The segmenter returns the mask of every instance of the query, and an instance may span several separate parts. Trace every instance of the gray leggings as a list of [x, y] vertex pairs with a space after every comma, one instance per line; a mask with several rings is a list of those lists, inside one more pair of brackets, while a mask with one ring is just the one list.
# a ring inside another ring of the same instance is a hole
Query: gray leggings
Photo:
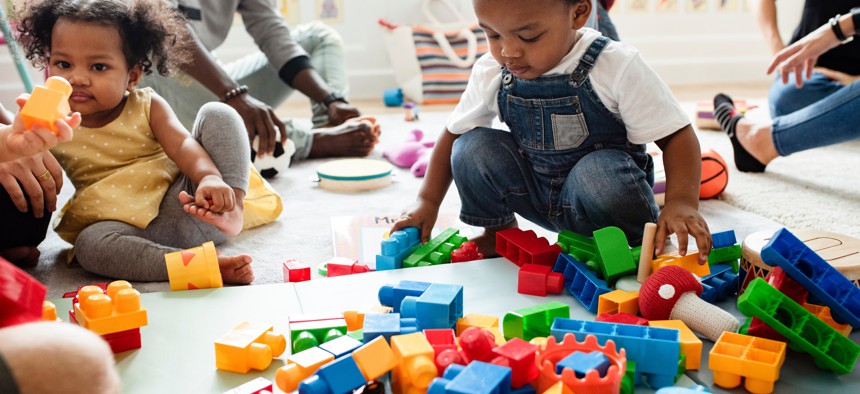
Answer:
[[[166, 253], [198, 246], [207, 241], [213, 241], [218, 245], [228, 237], [215, 227], [196, 219], [184, 211], [178, 197], [181, 190], [193, 195], [197, 187], [184, 174], [180, 174], [176, 180], [168, 189], [160, 205], [158, 215], [144, 230], [120, 221], [106, 221], [94, 223], [82, 230], [75, 243], [76, 259], [86, 270], [104, 276], [134, 281], [167, 281], [168, 277], [164, 257]], [[220, 172], [225, 183], [232, 187], [247, 191], [250, 161], [247, 153], [250, 148], [242, 120], [234, 110], [225, 104], [213, 102], [205, 104], [200, 110], [193, 128], [192, 135], [205, 149]]]

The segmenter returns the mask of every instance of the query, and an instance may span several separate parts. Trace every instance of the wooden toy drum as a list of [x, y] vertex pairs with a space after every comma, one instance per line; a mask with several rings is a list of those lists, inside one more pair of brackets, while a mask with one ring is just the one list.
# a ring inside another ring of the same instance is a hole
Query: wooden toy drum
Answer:
[[319, 187], [328, 190], [343, 192], [353, 192], [373, 190], [390, 185], [393, 167], [390, 163], [384, 161], [369, 159], [344, 159], [327, 162], [319, 166], [317, 172], [319, 179]]
[[[860, 240], [840, 234], [816, 230], [803, 229], [799, 230], [790, 230], [794, 235], [860, 288]], [[764, 278], [772, 268], [763, 262], [760, 251], [769, 241], [775, 231], [765, 230], [750, 234], [743, 240], [740, 267], [747, 273], [740, 290], [744, 291], [749, 282], [758, 277]]]

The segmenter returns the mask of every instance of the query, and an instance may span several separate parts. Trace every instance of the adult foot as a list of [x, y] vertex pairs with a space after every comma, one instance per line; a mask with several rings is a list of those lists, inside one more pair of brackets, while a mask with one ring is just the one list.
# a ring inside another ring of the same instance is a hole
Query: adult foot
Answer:
[[743, 172], [765, 172], [766, 165], [754, 157], [741, 142], [738, 136], [739, 131], [743, 132], [750, 129], [741, 123], [743, 116], [736, 111], [733, 101], [729, 96], [721, 93], [714, 97], [714, 117], [730, 138], [733, 147], [733, 151], [736, 167]]
[[241, 254], [243, 255], [231, 256], [218, 256], [218, 260], [223, 282], [233, 284], [250, 284], [254, 279], [254, 275], [251, 266], [252, 259], [250, 255]]
[[34, 246], [18, 246], [0, 251], [0, 256], [14, 264], [20, 267], [26, 267], [24, 268], [34, 267], [39, 263], [40, 251]]
[[349, 120], [338, 126], [314, 129], [313, 141], [308, 158], [343, 157], [361, 157], [369, 155], [372, 151], [375, 145], [379, 142], [380, 128], [376, 123], [375, 119], [370, 117], [363, 117]]
[[217, 213], [196, 205], [194, 197], [181, 190], [179, 197], [180, 202], [183, 204], [183, 208], [186, 212], [202, 222], [213, 225], [228, 236], [235, 236], [241, 232], [243, 225], [243, 203], [238, 203], [232, 211]]

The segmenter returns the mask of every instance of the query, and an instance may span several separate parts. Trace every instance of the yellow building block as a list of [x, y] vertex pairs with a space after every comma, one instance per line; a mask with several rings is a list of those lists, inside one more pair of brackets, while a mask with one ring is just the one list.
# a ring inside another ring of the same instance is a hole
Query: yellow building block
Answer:
[[383, 336], [379, 336], [352, 352], [353, 358], [364, 376], [368, 381], [375, 380], [393, 369], [398, 365], [398, 361], [397, 357]]
[[675, 329], [680, 331], [679, 339], [681, 344], [681, 353], [686, 355], [686, 361], [685, 370], [699, 370], [702, 354], [702, 342], [681, 320], [658, 320], [656, 321], [649, 321], [649, 326], [656, 327]]
[[434, 362], [435, 352], [422, 331], [410, 334], [392, 336], [390, 340], [392, 350], [397, 358], [398, 364], [392, 371], [391, 383], [392, 391], [396, 394], [406, 394], [418, 390], [426, 391], [430, 383], [437, 375], [437, 369]]
[[545, 348], [547, 343], [548, 339], [547, 337], [535, 337], [530, 340], [529, 343], [533, 345], [537, 346], [538, 350], [541, 350]]
[[334, 356], [330, 353], [318, 347], [314, 347], [290, 356], [287, 360], [287, 365], [277, 369], [276, 373], [275, 382], [279, 389], [285, 392], [292, 392], [296, 390], [301, 382], [312, 375], [323, 365], [334, 360]]
[[706, 276], [710, 274], [710, 267], [708, 264], [700, 265], [698, 262], [698, 252], [694, 250], [686, 252], [688, 253], [684, 256], [680, 256], [677, 251], [671, 253], [659, 255], [652, 262], [652, 273], [667, 265], [674, 265], [685, 269], [700, 277]]
[[611, 314], [616, 314], [622, 312], [637, 315], [639, 314], [638, 297], [638, 291], [629, 292], [622, 290], [616, 290], [599, 296], [597, 315], [606, 313]]
[[753, 394], [773, 392], [774, 382], [778, 380], [781, 367], [784, 362], [786, 354], [786, 343], [729, 332], [724, 332], [712, 348], [709, 355], [709, 364], [713, 372], [714, 381], [718, 386], [729, 389], [739, 386], [741, 381], [741, 376], [745, 378], [744, 387]]
[[77, 292], [77, 301], [74, 305], [74, 319], [81, 326], [101, 335], [108, 334], [134, 329], [148, 324], [146, 309], [141, 307], [140, 300], [140, 293], [132, 287], [128, 281], [113, 281], [104, 293], [98, 286], [85, 286]]
[[495, 326], [496, 327], [491, 327], [483, 328], [487, 331], [488, 331], [493, 334], [495, 343], [498, 346], [504, 345], [507, 341], [504, 337], [499, 327]]
[[215, 342], [216, 368], [239, 373], [246, 373], [251, 369], [264, 370], [270, 366], [273, 357], [277, 357], [282, 354], [286, 347], [286, 340], [283, 335], [273, 332], [273, 326], [246, 321], [240, 324], [217, 340]]
[[567, 386], [561, 381], [559, 381], [543, 392], [543, 394], [574, 394], [574, 391]]
[[845, 336], [849, 336], [852, 332], [852, 328], [850, 325], [837, 323], [832, 317], [829, 307], [806, 303], [802, 306], [825, 323], [833, 328], [838, 332]]
[[52, 321], [63, 322], [57, 315], [56, 310], [56, 306], [52, 302], [45, 300], [42, 307], [42, 321]]
[[466, 328], [475, 327], [486, 329], [492, 327], [499, 327], [499, 317], [493, 316], [471, 313], [463, 317], [458, 319], [456, 325], [456, 333], [458, 337]]
[[31, 129], [35, 126], [40, 126], [51, 130], [57, 133], [55, 121], [64, 118], [70, 111], [69, 98], [72, 92], [72, 86], [62, 77], [55, 76], [47, 79], [44, 87], [40, 86], [35, 87], [28, 100], [20, 112], [21, 117], [27, 129]]
[[198, 247], [165, 254], [165, 258], [170, 284], [172, 291], [211, 288], [221, 288], [223, 284], [215, 248], [213, 242], [207, 242]]

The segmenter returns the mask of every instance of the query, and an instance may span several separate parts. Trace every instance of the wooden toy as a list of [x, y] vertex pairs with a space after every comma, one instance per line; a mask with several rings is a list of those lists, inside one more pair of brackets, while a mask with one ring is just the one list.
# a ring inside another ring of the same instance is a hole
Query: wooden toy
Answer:
[[282, 334], [275, 333], [271, 325], [245, 321], [241, 323], [215, 341], [215, 350], [216, 368], [223, 370], [241, 373], [246, 373], [251, 369], [262, 371], [269, 367], [273, 358], [281, 355], [286, 348], [286, 340]]
[[210, 241], [205, 243], [200, 246], [180, 251], [164, 254], [170, 283], [171, 291], [211, 288], [221, 288], [223, 284], [214, 243]]
[[654, 252], [654, 244], [656, 233], [656, 223], [645, 223], [642, 245], [640, 252], [636, 280], [641, 283], [644, 282], [651, 273], [651, 264]]
[[390, 185], [393, 168], [391, 164], [384, 161], [369, 159], [342, 159], [328, 162], [320, 165], [317, 169], [317, 175], [319, 179], [319, 187], [326, 190], [341, 192], [355, 192], [375, 190]]
[[72, 88], [68, 81], [61, 77], [57, 76], [52, 76], [46, 80], [44, 87], [40, 86], [35, 87], [28, 100], [19, 113], [27, 129], [31, 129], [35, 126], [39, 126], [52, 130], [55, 134], [58, 132], [55, 125], [56, 120], [64, 118], [71, 110], [68, 100], [72, 92]]

